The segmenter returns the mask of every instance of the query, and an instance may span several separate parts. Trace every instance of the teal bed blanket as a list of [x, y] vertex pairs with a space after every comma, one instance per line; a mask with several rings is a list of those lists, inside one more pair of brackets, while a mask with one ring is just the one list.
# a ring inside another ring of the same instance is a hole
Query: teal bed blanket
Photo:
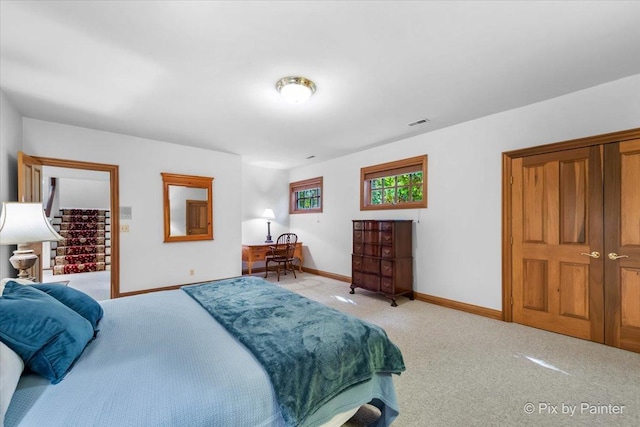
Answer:
[[298, 426], [324, 403], [350, 387], [368, 380], [376, 373], [400, 374], [405, 368], [401, 352], [388, 338], [385, 332], [379, 327], [333, 309], [258, 278], [249, 276], [208, 283], [185, 286], [181, 288], [211, 314], [217, 321], [250, 350], [263, 366], [270, 378], [284, 419], [290, 426]]

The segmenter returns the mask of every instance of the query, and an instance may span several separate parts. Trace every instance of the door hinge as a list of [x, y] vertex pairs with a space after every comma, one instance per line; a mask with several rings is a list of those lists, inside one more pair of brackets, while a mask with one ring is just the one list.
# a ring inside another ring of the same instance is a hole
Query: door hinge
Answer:
[[511, 295], [510, 300], [510, 304], [513, 305], [513, 298]]
[[513, 245], [513, 236], [511, 236], [510, 239], [510, 244]]
[[513, 176], [510, 176], [510, 183], [512, 186], [513, 182]]

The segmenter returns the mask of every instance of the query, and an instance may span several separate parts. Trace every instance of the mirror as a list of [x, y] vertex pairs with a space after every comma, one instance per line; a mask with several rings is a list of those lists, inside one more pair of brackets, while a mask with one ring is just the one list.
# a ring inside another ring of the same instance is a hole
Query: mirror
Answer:
[[166, 173], [161, 173], [163, 181], [164, 217], [164, 242], [208, 240], [213, 240], [212, 201], [212, 184], [214, 178]]

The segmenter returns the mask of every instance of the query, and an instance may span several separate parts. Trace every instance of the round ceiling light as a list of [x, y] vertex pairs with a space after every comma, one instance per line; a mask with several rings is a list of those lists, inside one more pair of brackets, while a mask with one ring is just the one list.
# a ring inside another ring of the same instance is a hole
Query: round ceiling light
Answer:
[[276, 83], [276, 88], [286, 102], [297, 104], [306, 102], [316, 90], [316, 85], [309, 79], [302, 77], [289, 76], [281, 79]]

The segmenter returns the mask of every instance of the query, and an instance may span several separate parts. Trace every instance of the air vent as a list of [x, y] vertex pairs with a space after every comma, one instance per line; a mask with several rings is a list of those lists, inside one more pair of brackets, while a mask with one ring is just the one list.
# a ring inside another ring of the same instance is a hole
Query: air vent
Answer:
[[414, 126], [422, 124], [429, 122], [429, 119], [424, 118], [424, 119], [419, 120], [412, 123], [409, 123], [408, 126]]

